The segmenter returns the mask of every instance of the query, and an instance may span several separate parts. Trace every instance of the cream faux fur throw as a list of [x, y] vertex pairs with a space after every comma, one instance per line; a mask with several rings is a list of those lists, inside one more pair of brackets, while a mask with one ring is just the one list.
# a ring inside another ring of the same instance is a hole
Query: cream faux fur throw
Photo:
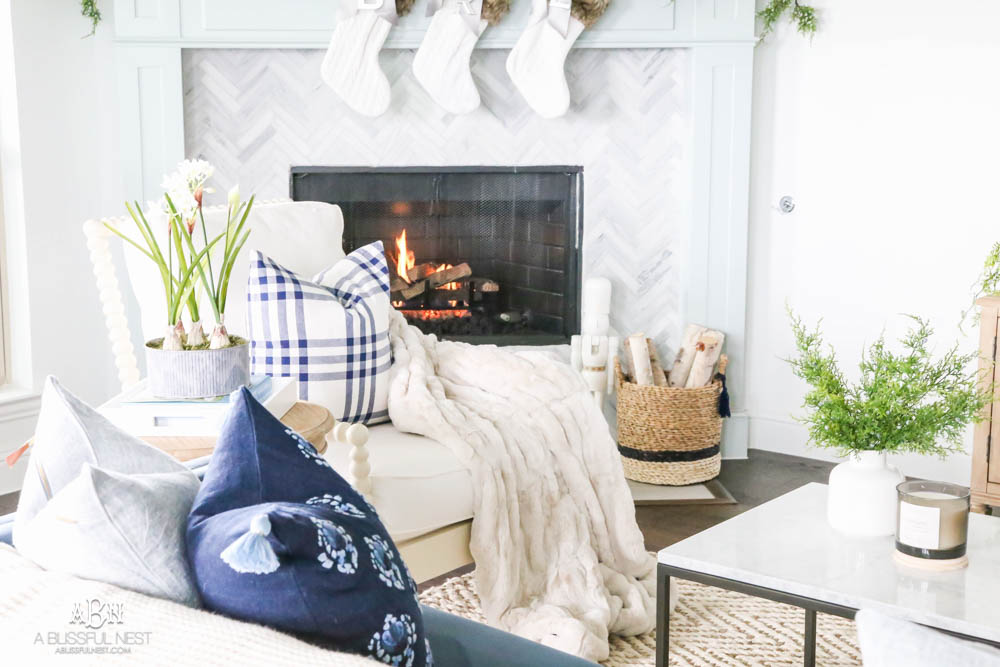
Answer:
[[393, 311], [390, 330], [394, 360], [390, 379], [389, 413], [396, 428], [428, 437], [447, 446], [471, 470], [477, 495], [471, 547], [476, 563], [476, 580], [484, 614], [492, 625], [595, 662], [608, 658], [608, 633], [636, 636], [654, 628], [655, 561], [645, 549], [617, 450], [604, 419], [577, 373], [548, 353], [439, 341], [406, 324], [402, 315]]

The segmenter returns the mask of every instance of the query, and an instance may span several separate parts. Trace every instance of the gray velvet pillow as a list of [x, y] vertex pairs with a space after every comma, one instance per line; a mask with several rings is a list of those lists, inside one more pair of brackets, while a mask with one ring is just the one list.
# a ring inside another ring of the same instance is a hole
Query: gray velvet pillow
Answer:
[[188, 604], [197, 604], [198, 597], [187, 567], [184, 525], [199, 484], [197, 477], [177, 460], [121, 430], [50, 378], [46, 380], [41, 402], [41, 408], [16, 516], [13, 535], [14, 546], [24, 555], [43, 567], [112, 584]]

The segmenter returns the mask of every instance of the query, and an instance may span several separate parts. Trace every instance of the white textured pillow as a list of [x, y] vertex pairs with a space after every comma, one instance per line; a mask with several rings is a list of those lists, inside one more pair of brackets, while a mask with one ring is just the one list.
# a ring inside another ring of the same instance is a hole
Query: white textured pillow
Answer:
[[[177, 460], [121, 430], [61, 386], [55, 378], [48, 377], [42, 394], [41, 408], [14, 525], [13, 544], [29, 558], [47, 561], [54, 569], [127, 587], [134, 581], [159, 578], [157, 594], [190, 604], [194, 589], [185, 568], [176, 569], [177, 554], [184, 558], [183, 526], [199, 484], [196, 476]], [[72, 545], [58, 548], [42, 526], [53, 529], [66, 523], [65, 539], [73, 539]], [[128, 567], [139, 568], [137, 558], [149, 568], [171, 569], [153, 575], [115, 569], [114, 564], [133, 563]], [[95, 560], [105, 559], [110, 569], [97, 571]], [[66, 517], [80, 521], [78, 530], [71, 530]], [[172, 583], [175, 577], [187, 578], [187, 585]], [[148, 506], [141, 508], [130, 507], [139, 499]], [[149, 522], [155, 517], [156, 524], [135, 524], [131, 521]], [[65, 558], [58, 564], [50, 558]], [[115, 533], [120, 539], [108, 540]]]
[[[231, 334], [246, 336], [246, 280], [252, 249], [258, 249], [296, 273], [312, 277], [332, 262], [345, 256], [342, 248], [343, 214], [338, 206], [320, 202], [276, 202], [272, 203], [255, 203], [247, 223], [251, 230], [248, 242], [242, 249], [231, 274], [226, 310], [226, 325]], [[160, 337], [164, 332], [165, 299], [161, 280], [154, 264], [130, 245], [122, 243], [128, 277], [140, 309], [142, 330], [145, 339]], [[215, 207], [206, 210], [205, 218], [209, 238], [225, 230], [226, 210]], [[151, 228], [162, 235], [157, 242], [166, 243], [166, 218], [150, 219]], [[211, 332], [213, 315], [207, 303], [203, 303], [200, 308], [206, 331]], [[126, 221], [121, 230], [137, 239], [138, 233], [131, 221]], [[214, 265], [218, 266], [222, 249], [220, 243], [212, 253]]]
[[899, 619], [868, 609], [862, 609], [855, 617], [864, 667], [1000, 667], [1000, 651], [982, 644], [956, 638], [920, 625]]
[[15, 518], [14, 537], [16, 541], [18, 528], [33, 517], [57, 493], [78, 476], [85, 463], [123, 474], [188, 471], [186, 467], [175, 459], [118, 428], [103, 416], [62, 387], [56, 379], [50, 376], [46, 380], [41, 399], [41, 405], [26, 473], [19, 499], [18, 510]]
[[248, 318], [252, 373], [297, 378], [300, 399], [315, 402], [327, 408], [339, 421], [376, 423], [388, 420], [388, 385], [391, 357], [388, 327], [390, 304], [389, 271], [381, 241], [359, 248], [311, 278], [300, 275], [259, 252], [252, 261], [248, 286]]
[[199, 487], [199, 481], [191, 471], [125, 475], [104, 470], [84, 464], [80, 474], [52, 498], [33, 519], [20, 526], [17, 535], [17, 547], [22, 554], [45, 569], [113, 584], [123, 588], [193, 606], [199, 606], [199, 596], [193, 582], [186, 555], [185, 531], [187, 517]]

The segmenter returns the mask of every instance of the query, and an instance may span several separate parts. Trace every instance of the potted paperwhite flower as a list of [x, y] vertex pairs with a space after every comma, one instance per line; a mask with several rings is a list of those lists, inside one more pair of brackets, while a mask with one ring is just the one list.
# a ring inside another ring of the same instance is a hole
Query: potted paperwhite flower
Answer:
[[788, 360], [795, 375], [811, 385], [803, 402], [808, 414], [800, 420], [808, 426], [811, 444], [833, 449], [848, 459], [830, 471], [827, 519], [834, 528], [847, 535], [870, 537], [894, 534], [896, 527], [897, 485], [905, 479], [897, 468], [887, 463], [886, 453], [907, 452], [944, 456], [962, 450], [966, 426], [981, 419], [981, 410], [993, 400], [993, 383], [978, 384], [979, 372], [972, 366], [977, 354], [959, 354], [957, 345], [935, 360], [928, 346], [932, 331], [926, 320], [914, 317], [915, 326], [901, 340], [902, 352], [895, 353], [888, 349], [883, 335], [861, 354], [859, 381], [850, 384], [841, 371], [833, 350], [825, 347], [818, 327], [809, 331], [800, 319], [790, 312], [798, 356]]
[[[249, 383], [249, 357], [247, 340], [228, 334], [225, 325], [225, 312], [230, 276], [235, 262], [250, 233], [247, 223], [255, 198], [242, 203], [238, 187], [230, 190], [225, 230], [210, 238], [206, 227], [202, 205], [204, 194], [211, 191], [206, 185], [214, 170], [208, 162], [187, 160], [179, 164], [177, 171], [165, 177], [162, 185], [165, 191], [163, 199], [144, 213], [137, 202], [126, 206], [141, 238], [136, 240], [107, 222], [108, 229], [133, 246], [156, 265], [166, 300], [165, 336], [146, 342], [147, 372], [150, 392], [157, 397], [179, 399], [212, 397], [226, 394]], [[198, 297], [203, 297], [211, 308], [215, 323], [210, 338], [205, 338]], [[190, 318], [190, 328], [185, 332], [183, 313], [186, 308]], [[159, 229], [159, 218], [164, 218], [163, 229]], [[149, 223], [150, 218], [158, 221], [157, 227]]]

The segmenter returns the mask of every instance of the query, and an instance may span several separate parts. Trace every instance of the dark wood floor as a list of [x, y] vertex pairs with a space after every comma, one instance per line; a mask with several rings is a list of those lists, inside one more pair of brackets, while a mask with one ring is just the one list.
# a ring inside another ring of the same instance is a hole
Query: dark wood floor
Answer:
[[638, 507], [636, 511], [637, 521], [644, 535], [647, 548], [652, 551], [659, 550], [810, 482], [826, 483], [833, 463], [819, 461], [758, 450], [750, 450], [748, 460], [724, 460], [719, 479], [737, 502], [736, 504], [710, 505], [652, 506]]
[[19, 493], [15, 492], [2, 495], [0, 495], [0, 516], [14, 512], [16, 510]]
[[[747, 460], [724, 461], [719, 479], [737, 502], [736, 504], [708, 504], [637, 507], [636, 512], [637, 522], [644, 535], [647, 549], [657, 551], [750, 509], [811, 482], [827, 482], [830, 470], [835, 464], [757, 450], [751, 450]], [[470, 565], [420, 584], [421, 591], [443, 583], [447, 579], [471, 571], [475, 566]]]
[[[748, 459], [724, 461], [719, 479], [735, 499], [737, 504], [715, 504], [668, 506], [644, 506], [636, 509], [637, 522], [644, 535], [647, 549], [656, 551], [810, 482], [826, 482], [833, 464], [824, 462], [751, 449]], [[0, 515], [15, 511], [17, 502], [17, 493], [0, 496]], [[471, 566], [421, 584], [421, 589], [441, 583], [446, 578], [470, 570]]]

